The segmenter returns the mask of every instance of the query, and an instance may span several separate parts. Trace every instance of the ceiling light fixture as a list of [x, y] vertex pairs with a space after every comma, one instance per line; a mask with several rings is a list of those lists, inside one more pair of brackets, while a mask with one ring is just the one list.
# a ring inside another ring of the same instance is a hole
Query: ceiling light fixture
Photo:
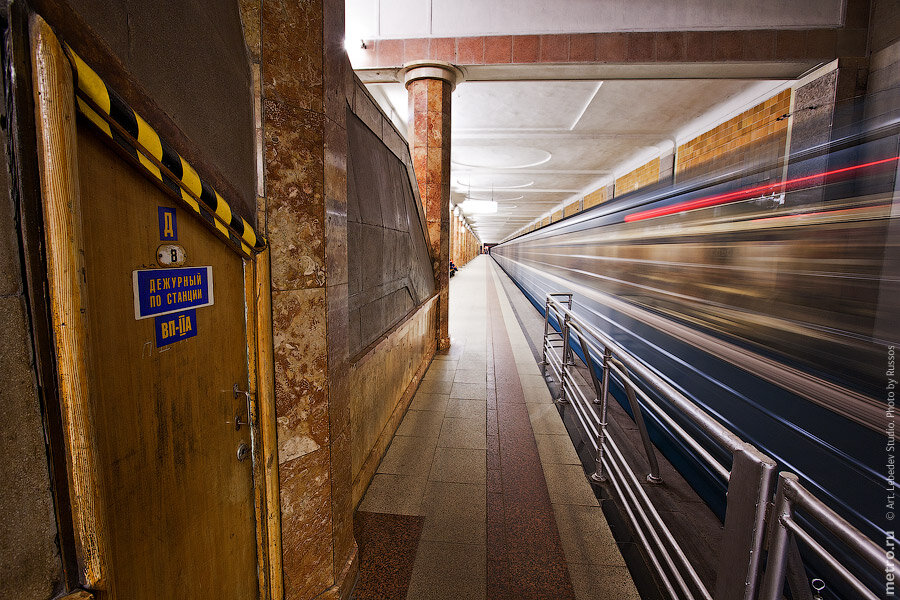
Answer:
[[498, 207], [497, 202], [492, 200], [484, 200], [466, 199], [461, 205], [462, 209], [465, 213], [470, 215], [477, 214], [493, 214], [497, 213]]

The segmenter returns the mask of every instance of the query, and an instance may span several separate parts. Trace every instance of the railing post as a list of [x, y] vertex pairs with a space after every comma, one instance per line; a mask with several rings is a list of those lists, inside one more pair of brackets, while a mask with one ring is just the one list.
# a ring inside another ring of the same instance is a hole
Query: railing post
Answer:
[[547, 358], [547, 349], [549, 342], [549, 329], [550, 307], [550, 297], [548, 293], [545, 304], [544, 334], [543, 338], [542, 359], [540, 364], [542, 373], [542, 375], [546, 376], [546, 366], [548, 365]]
[[619, 361], [615, 359], [611, 359], [617, 367], [621, 370], [624, 377], [623, 382], [627, 398], [633, 414], [634, 420], [639, 430], [650, 469], [650, 473], [647, 475], [646, 479], [649, 483], [656, 484], [662, 483], [658, 461], [655, 453], [655, 449], [650, 439], [642, 413], [642, 409], [636, 398], [634, 390], [628, 377], [627, 368]]
[[776, 465], [772, 459], [764, 455], [751, 445], [745, 443], [733, 453], [733, 464], [729, 479], [723, 541], [717, 573], [715, 600], [752, 600], [756, 597], [765, 531], [766, 511], [771, 494]]
[[[566, 392], [566, 383], [568, 367], [575, 364], [571, 358], [571, 349], [569, 348], [570, 330], [570, 314], [566, 313], [563, 320], [562, 327], [562, 348], [561, 357], [560, 392], [558, 400], [559, 404], [569, 404]], [[571, 374], [568, 375], [571, 385]]]
[[769, 549], [764, 580], [762, 584], [759, 600], [780, 600], [782, 596], [784, 581], [786, 573], [787, 561], [790, 539], [790, 534], [782, 519], [790, 519], [792, 512], [791, 500], [787, 497], [783, 479], [791, 478], [797, 481], [796, 475], [782, 472], [779, 477], [778, 489], [769, 529]]
[[600, 410], [595, 473], [591, 475], [591, 479], [596, 482], [602, 482], [606, 481], [606, 477], [603, 471], [603, 461], [604, 450], [603, 446], [606, 434], [608, 399], [610, 372], [610, 362], [612, 358], [610, 349], [608, 347], [604, 349], [603, 366], [603, 375], [600, 398]]

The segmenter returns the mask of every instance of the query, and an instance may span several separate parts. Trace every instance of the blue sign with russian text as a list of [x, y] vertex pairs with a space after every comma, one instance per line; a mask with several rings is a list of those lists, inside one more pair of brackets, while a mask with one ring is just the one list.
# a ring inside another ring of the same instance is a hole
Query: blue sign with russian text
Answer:
[[178, 239], [177, 232], [177, 226], [175, 208], [158, 207], [158, 216], [160, 240], [169, 241], [175, 241]]
[[213, 293], [212, 266], [164, 269], [140, 270], [133, 271], [133, 283], [135, 318], [140, 319], [182, 311], [189, 308], [195, 308], [212, 305], [214, 301]]
[[155, 317], [156, 341], [156, 346], [159, 347], [189, 338], [197, 335], [197, 330], [196, 309], [190, 309], [190, 310], [178, 313]]

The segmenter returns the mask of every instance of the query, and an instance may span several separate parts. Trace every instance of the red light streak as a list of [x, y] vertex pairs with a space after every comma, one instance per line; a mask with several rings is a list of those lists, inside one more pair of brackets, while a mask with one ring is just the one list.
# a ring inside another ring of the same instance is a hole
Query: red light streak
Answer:
[[730, 203], [771, 192], [781, 193], [790, 189], [796, 189], [801, 183], [812, 180], [852, 171], [899, 160], [899, 156], [834, 170], [765, 185], [678, 203], [673, 205], [656, 208], [630, 214], [624, 217], [624, 222], [631, 222], [664, 216], [687, 211]]

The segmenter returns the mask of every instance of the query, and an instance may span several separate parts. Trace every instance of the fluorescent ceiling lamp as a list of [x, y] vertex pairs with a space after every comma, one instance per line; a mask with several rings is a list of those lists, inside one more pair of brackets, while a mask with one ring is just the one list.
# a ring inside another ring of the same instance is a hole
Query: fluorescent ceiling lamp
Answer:
[[481, 200], [467, 199], [460, 205], [465, 214], [492, 214], [497, 213], [498, 205], [496, 201], [490, 200]]
[[498, 210], [498, 205], [496, 201], [490, 200], [467, 199], [459, 205], [463, 212], [468, 215], [485, 214], [495, 214]]

